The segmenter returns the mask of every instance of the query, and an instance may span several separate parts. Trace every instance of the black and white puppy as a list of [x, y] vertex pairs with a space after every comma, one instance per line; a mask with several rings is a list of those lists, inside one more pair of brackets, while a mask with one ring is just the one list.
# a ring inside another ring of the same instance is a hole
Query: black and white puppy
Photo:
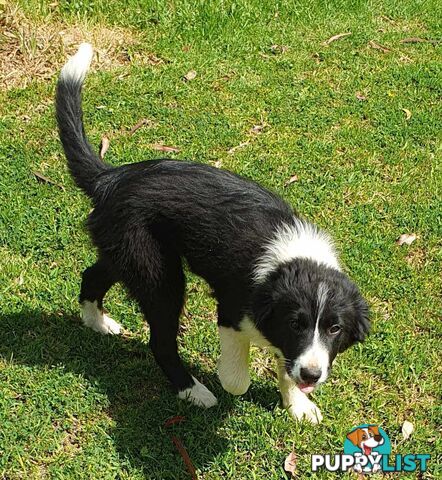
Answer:
[[246, 393], [250, 383], [248, 368], [250, 342], [275, 351], [279, 365], [279, 381], [284, 405], [295, 418], [319, 422], [322, 417], [318, 407], [306, 397], [315, 387], [325, 381], [335, 356], [356, 342], [363, 340], [369, 328], [368, 309], [356, 286], [341, 269], [331, 239], [315, 226], [295, 214], [291, 207], [276, 195], [253, 182], [229, 172], [198, 163], [167, 160], [148, 161], [114, 168], [101, 161], [86, 139], [82, 121], [81, 88], [93, 54], [90, 44], [83, 44], [62, 70], [57, 87], [56, 108], [60, 136], [72, 175], [78, 185], [91, 198], [94, 208], [88, 219], [88, 228], [99, 255], [98, 262], [84, 271], [80, 296], [84, 324], [99, 332], [118, 334], [121, 326], [103, 313], [103, 297], [114, 283], [122, 282], [137, 301], [150, 326], [150, 345], [156, 360], [180, 397], [203, 407], [211, 407], [217, 403], [215, 396], [185, 370], [177, 350], [178, 325], [185, 290], [184, 259], [192, 271], [206, 280], [213, 290], [217, 300], [221, 355], [219, 361], [219, 378], [224, 389], [236, 395]]

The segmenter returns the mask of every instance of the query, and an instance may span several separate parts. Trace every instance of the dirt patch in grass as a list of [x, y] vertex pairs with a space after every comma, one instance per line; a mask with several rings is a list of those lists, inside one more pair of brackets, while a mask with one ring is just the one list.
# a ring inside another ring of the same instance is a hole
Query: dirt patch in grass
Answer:
[[7, 89], [16, 87], [23, 88], [30, 82], [37, 79], [44, 80], [54, 77], [66, 60], [67, 56], [74, 53], [79, 44], [86, 41], [93, 44], [96, 57], [94, 63], [94, 68], [102, 70], [125, 65], [131, 61], [131, 47], [140, 43], [136, 34], [130, 30], [116, 27], [111, 28], [106, 26], [94, 24], [88, 24], [84, 22], [71, 25], [55, 18], [51, 15], [38, 21], [28, 18], [19, 7], [10, 2], [6, 5], [0, 5], [0, 89]]

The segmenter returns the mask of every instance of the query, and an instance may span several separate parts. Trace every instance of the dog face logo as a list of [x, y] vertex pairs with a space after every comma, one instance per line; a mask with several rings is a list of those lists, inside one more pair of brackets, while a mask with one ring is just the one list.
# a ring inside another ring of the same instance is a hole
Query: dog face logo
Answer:
[[375, 425], [363, 424], [355, 428], [347, 434], [344, 444], [344, 453], [354, 456], [356, 462], [353, 468], [356, 472], [365, 472], [363, 473], [377, 472], [381, 470], [380, 462], [383, 455], [389, 455], [391, 451], [391, 446], [390, 441], [387, 435], [382, 429]]
[[379, 431], [379, 427], [374, 425], [370, 425], [366, 427], [361, 427], [357, 428], [351, 432], [347, 435], [347, 439], [360, 449], [361, 453], [365, 455], [370, 455], [375, 448], [384, 443], [384, 439]]

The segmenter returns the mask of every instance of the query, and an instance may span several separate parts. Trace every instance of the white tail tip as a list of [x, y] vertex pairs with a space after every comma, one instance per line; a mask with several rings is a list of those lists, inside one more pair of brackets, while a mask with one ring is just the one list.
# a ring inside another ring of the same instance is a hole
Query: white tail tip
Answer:
[[68, 61], [64, 66], [61, 72], [60, 79], [63, 80], [70, 80], [77, 81], [82, 83], [83, 82], [92, 60], [93, 54], [93, 49], [91, 44], [87, 43], [82, 43], [79, 47], [75, 55], [71, 57]]

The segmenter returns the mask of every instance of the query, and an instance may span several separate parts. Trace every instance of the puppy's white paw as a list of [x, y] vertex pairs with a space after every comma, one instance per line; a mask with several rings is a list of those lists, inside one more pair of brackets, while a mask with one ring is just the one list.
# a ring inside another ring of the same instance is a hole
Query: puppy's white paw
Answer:
[[106, 334], [111, 334], [113, 335], [120, 334], [122, 329], [122, 326], [117, 322], [105, 314], [103, 314], [103, 320], [100, 326], [100, 332]]
[[322, 421], [323, 417], [319, 408], [311, 401], [307, 397], [299, 399], [295, 404], [289, 406], [288, 410], [291, 416], [296, 419], [300, 421], [304, 419], [314, 424], [318, 424]]
[[102, 312], [97, 306], [97, 302], [93, 302], [85, 301], [82, 305], [82, 311], [81, 315], [84, 324], [92, 329], [97, 332], [104, 334], [119, 334], [122, 328], [120, 324]]
[[191, 387], [177, 393], [179, 398], [190, 402], [195, 405], [205, 408], [211, 408], [217, 404], [217, 399], [210, 391], [210, 390], [193, 377], [195, 384]]
[[223, 368], [223, 364], [220, 362], [218, 370], [218, 376], [221, 384], [224, 389], [228, 392], [234, 395], [241, 395], [247, 392], [251, 382], [249, 374], [247, 368], [238, 369], [230, 368], [228, 365], [227, 368]]

